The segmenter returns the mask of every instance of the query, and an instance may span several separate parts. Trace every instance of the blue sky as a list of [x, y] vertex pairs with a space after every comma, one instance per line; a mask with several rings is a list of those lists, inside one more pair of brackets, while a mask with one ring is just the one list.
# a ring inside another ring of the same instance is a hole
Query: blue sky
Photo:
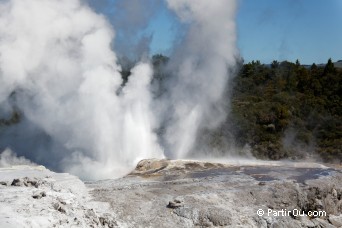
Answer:
[[[253, 60], [259, 60], [265, 63], [269, 63], [274, 60], [285, 60], [294, 61], [298, 58], [303, 64], [320, 63], [325, 63], [330, 56], [334, 61], [342, 59], [342, 0], [238, 0], [239, 4], [238, 10], [236, 18], [238, 39], [238, 46], [242, 56], [246, 62]], [[165, 4], [160, 4], [151, 18], [148, 27], [143, 31], [141, 31], [137, 34], [154, 34], [150, 46], [152, 54], [157, 53], [161, 53], [168, 54], [179, 31], [179, 23], [173, 14], [167, 10]]]
[[258, 59], [265, 63], [270, 62], [274, 59], [295, 61], [296, 59], [300, 59], [302, 63], [310, 64], [314, 62], [319, 63], [326, 62], [329, 57], [336, 61], [342, 58], [342, 0], [241, 0], [237, 17], [238, 39], [238, 45], [242, 55], [247, 62], [254, 59]]

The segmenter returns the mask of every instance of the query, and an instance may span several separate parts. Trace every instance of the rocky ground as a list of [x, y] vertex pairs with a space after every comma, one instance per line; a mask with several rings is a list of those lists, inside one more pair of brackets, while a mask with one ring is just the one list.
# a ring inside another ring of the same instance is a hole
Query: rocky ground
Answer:
[[[42, 167], [31, 167], [27, 166], [0, 169], [0, 227], [219, 227], [342, 227], [342, 177], [341, 166], [329, 167], [313, 163], [260, 162], [230, 163], [223, 164], [212, 162], [162, 160], [142, 160], [132, 173], [123, 178], [114, 180], [106, 180], [84, 183], [75, 177], [68, 174], [56, 174]], [[257, 210], [265, 212], [262, 216], [257, 215]], [[316, 212], [311, 216], [306, 216], [312, 212]]]
[[[87, 183], [95, 200], [110, 203], [111, 209], [116, 216], [116, 220], [129, 227], [211, 227], [215, 226], [238, 227], [337, 227], [342, 226], [342, 198], [342, 174], [339, 168], [329, 168], [317, 164], [297, 163], [263, 163], [234, 165], [214, 163], [189, 161], [155, 160], [145, 160], [140, 162], [135, 170], [129, 175], [124, 178], [116, 180], [110, 180]], [[306, 213], [313, 211], [325, 211], [326, 215], [316, 217], [296, 216], [297, 210]], [[282, 210], [295, 211], [284, 216], [275, 216], [267, 210], [278, 211]], [[262, 209], [265, 213], [262, 217], [257, 214], [258, 209]]]
[[55, 173], [48, 170], [42, 166], [16, 166], [7, 168], [0, 168], [0, 228], [42, 227], [102, 227], [106, 225], [114, 227], [115, 221], [111, 220], [112, 216], [107, 211], [104, 204], [97, 202], [91, 202], [88, 191], [83, 182], [76, 177], [65, 173]]

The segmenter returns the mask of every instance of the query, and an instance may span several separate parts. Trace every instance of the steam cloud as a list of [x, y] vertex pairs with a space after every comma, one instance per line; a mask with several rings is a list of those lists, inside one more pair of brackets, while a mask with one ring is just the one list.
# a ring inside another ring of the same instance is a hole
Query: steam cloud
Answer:
[[228, 70], [235, 65], [237, 55], [235, 29], [235, 15], [236, 5], [235, 1], [220, 0], [216, 1], [198, 0], [200, 1], [176, 0], [167, 0], [170, 9], [174, 10], [182, 21], [189, 24], [189, 28], [184, 39], [179, 45], [171, 58], [172, 62], [172, 67], [176, 72], [176, 76], [174, 85], [171, 89], [171, 104], [174, 111], [166, 135], [166, 140], [170, 146], [176, 158], [185, 158], [193, 148], [196, 138], [198, 132], [204, 128], [209, 129], [215, 128], [223, 121], [226, 116], [226, 111], [222, 102], [223, 97], [230, 74]]
[[149, 46], [152, 39], [152, 34], [142, 34], [143, 30], [148, 26], [150, 20], [157, 12], [158, 8], [161, 4], [162, 1], [158, 0], [117, 0], [113, 1], [105, 0], [87, 0], [88, 3], [100, 12], [102, 12], [106, 15], [108, 19], [113, 25], [117, 34], [115, 41], [115, 50], [119, 57], [127, 57], [134, 60], [138, 59], [142, 56], [147, 55], [149, 51]]
[[0, 30], [1, 34], [0, 50], [1, 56], [1, 98], [4, 103], [11, 92], [16, 90], [16, 104], [24, 114], [27, 120], [50, 136], [53, 144], [60, 144], [41, 155], [44, 161], [56, 157], [61, 169], [86, 178], [104, 178], [123, 174], [133, 167], [136, 160], [146, 157], [162, 157], [162, 152], [157, 144], [156, 137], [153, 133], [153, 117], [149, 109], [150, 97], [148, 88], [152, 73], [151, 67], [146, 63], [141, 63], [133, 69], [133, 74], [124, 90], [117, 96], [117, 92], [121, 85], [122, 81], [119, 71], [120, 67], [116, 65], [116, 57], [110, 48], [110, 43], [115, 35], [103, 17], [96, 14], [89, 8], [76, 0], [50, 0], [46, 1], [30, 0], [14, 0], [2, 3], [1, 8]]
[[[2, 115], [9, 115], [14, 107], [20, 110], [22, 118], [20, 123], [7, 128], [1, 135], [0, 146], [12, 148], [15, 152], [33, 161], [58, 170], [70, 172], [86, 179], [112, 178], [123, 175], [130, 171], [138, 161], [144, 158], [163, 157], [165, 148], [169, 157], [182, 158], [188, 156], [196, 142], [197, 133], [204, 128], [214, 128], [225, 118], [225, 111], [222, 105], [222, 98], [229, 76], [229, 69], [234, 65], [237, 52], [235, 45], [235, 1], [227, 0], [218, 0], [214, 1], [167, 0], [168, 7], [175, 12], [183, 23], [188, 24], [188, 31], [183, 40], [176, 45], [169, 66], [174, 75], [169, 82], [167, 95], [157, 99], [153, 99], [150, 86], [153, 74], [152, 68], [148, 62], [140, 62], [132, 70], [127, 84], [123, 87], [117, 57], [111, 48], [111, 43], [114, 39], [114, 31], [105, 17], [95, 13], [88, 5], [78, 0], [7, 0], [0, 2], [0, 104]], [[156, 131], [162, 125], [167, 127], [164, 136], [157, 136]], [[161, 146], [158, 137], [163, 137], [166, 143]], [[155, 108], [162, 103], [162, 108]]]
[[24, 156], [18, 157], [17, 156], [14, 152], [7, 148], [0, 154], [0, 168], [8, 167], [16, 165], [36, 165], [29, 160], [23, 157]]

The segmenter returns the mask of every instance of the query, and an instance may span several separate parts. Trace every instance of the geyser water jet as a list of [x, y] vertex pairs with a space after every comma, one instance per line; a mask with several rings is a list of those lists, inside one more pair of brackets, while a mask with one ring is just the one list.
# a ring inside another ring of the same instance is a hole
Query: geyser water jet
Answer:
[[[152, 75], [152, 69], [148, 63], [141, 63], [133, 69], [133, 73], [122, 93], [116, 94], [122, 83], [120, 68], [116, 63], [117, 59], [115, 53], [111, 50], [110, 45], [114, 37], [114, 32], [104, 17], [96, 14], [88, 7], [77, 0], [12, 0], [0, 2], [0, 80], [1, 84], [0, 93], [0, 101], [6, 104], [11, 93], [16, 92], [15, 104], [23, 113], [25, 120], [35, 126], [34, 130], [39, 130], [45, 133], [51, 139], [51, 143], [59, 146], [50, 146], [44, 153], [37, 154], [40, 145], [33, 144], [31, 148], [26, 148], [24, 156], [34, 161], [39, 160], [43, 163], [53, 158], [58, 160], [53, 161], [60, 169], [80, 176], [84, 178], [109, 178], [123, 175], [133, 168], [137, 158], [156, 157], [162, 157], [163, 153], [157, 143], [156, 136], [153, 132], [154, 122], [149, 107], [151, 101], [149, 89], [149, 85]], [[15, 131], [6, 143], [15, 149], [21, 142], [17, 140]], [[28, 134], [34, 135], [34, 133], [23, 129]]]
[[167, 0], [169, 8], [174, 11], [182, 22], [185, 23], [188, 30], [183, 39], [175, 48], [171, 58], [171, 66], [174, 76], [169, 93], [164, 102], [169, 104], [167, 112], [173, 111], [170, 117], [169, 125], [166, 131], [165, 139], [174, 158], [183, 158], [187, 157], [194, 147], [195, 143], [201, 143], [196, 141], [197, 135], [203, 129], [213, 129], [217, 127], [225, 120], [227, 113], [223, 100], [228, 81], [231, 76], [229, 70], [235, 66], [238, 53], [236, 46], [235, 19], [236, 1], [226, 0], [217, 0], [213, 1], [201, 0], [192, 1], [188, 0]]
[[[176, 14], [187, 30], [181, 40], [174, 46], [168, 68], [172, 73], [170, 80], [166, 83], [167, 92], [164, 96], [153, 98], [150, 87], [153, 74], [152, 66], [146, 61], [139, 62], [132, 70], [127, 83], [123, 86], [116, 54], [111, 48], [115, 35], [113, 28], [104, 16], [97, 14], [86, 4], [78, 0], [6, 0], [0, 2], [0, 105], [2, 114], [11, 113], [13, 108], [19, 108], [21, 115], [21, 122], [3, 130], [0, 140], [0, 148], [9, 147], [19, 155], [59, 171], [70, 172], [86, 179], [112, 178], [121, 176], [129, 172], [141, 158], [162, 158], [166, 149], [168, 157], [179, 158], [187, 157], [193, 149], [199, 130], [216, 128], [224, 119], [226, 115], [222, 100], [230, 75], [228, 70], [234, 66], [237, 55], [234, 16], [237, 1], [227, 0], [208, 1], [204, 0], [166, 0], [167, 6]], [[161, 126], [165, 127], [165, 134], [161, 135], [155, 133]], [[162, 103], [162, 107], [155, 108]], [[160, 145], [159, 141], [166, 142]]]

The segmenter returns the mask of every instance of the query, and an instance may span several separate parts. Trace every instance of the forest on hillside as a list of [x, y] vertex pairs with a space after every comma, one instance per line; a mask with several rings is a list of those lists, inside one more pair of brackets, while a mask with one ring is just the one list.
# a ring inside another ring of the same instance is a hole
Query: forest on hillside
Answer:
[[229, 119], [234, 125], [236, 141], [241, 145], [248, 143], [251, 147], [254, 155], [261, 158], [279, 159], [286, 158], [301, 158], [305, 156], [318, 154], [325, 162], [342, 161], [342, 102], [341, 98], [342, 90], [342, 70], [335, 68], [330, 58], [324, 67], [317, 67], [314, 63], [311, 67], [302, 66], [298, 60], [294, 63], [274, 61], [269, 67], [261, 64], [257, 61], [243, 65], [238, 75], [234, 80], [232, 99], [232, 114]]
[[342, 90], [342, 69], [335, 68], [330, 58], [325, 66], [319, 67], [313, 63], [310, 67], [302, 66], [298, 60], [294, 63], [285, 61], [280, 63], [274, 60], [270, 66], [261, 64], [258, 60], [243, 64], [238, 74], [233, 81], [231, 112], [222, 128], [215, 132], [213, 139], [223, 134], [225, 125], [232, 129], [235, 141], [239, 147], [249, 145], [253, 155], [259, 158], [276, 160], [281, 159], [299, 159], [311, 157], [320, 158], [327, 162], [342, 162], [342, 102], [341, 98]]
[[[213, 131], [204, 131], [202, 140], [206, 140], [209, 147], [221, 151], [225, 151], [234, 144], [235, 149], [244, 153], [246, 147], [257, 158], [274, 160], [285, 159], [301, 159], [305, 158], [322, 159], [326, 162], [335, 162], [340, 163], [342, 159], [342, 101], [341, 97], [342, 91], [342, 69], [336, 67], [330, 58], [325, 65], [301, 65], [298, 60], [294, 63], [286, 61], [282, 62], [274, 61], [268, 66], [257, 61], [253, 61], [245, 64], [241, 63], [235, 76], [229, 83], [225, 101], [229, 109], [226, 120], [219, 128]], [[157, 55], [152, 58], [155, 71], [155, 80], [163, 80], [167, 76], [162, 68], [168, 61], [168, 57]]]

